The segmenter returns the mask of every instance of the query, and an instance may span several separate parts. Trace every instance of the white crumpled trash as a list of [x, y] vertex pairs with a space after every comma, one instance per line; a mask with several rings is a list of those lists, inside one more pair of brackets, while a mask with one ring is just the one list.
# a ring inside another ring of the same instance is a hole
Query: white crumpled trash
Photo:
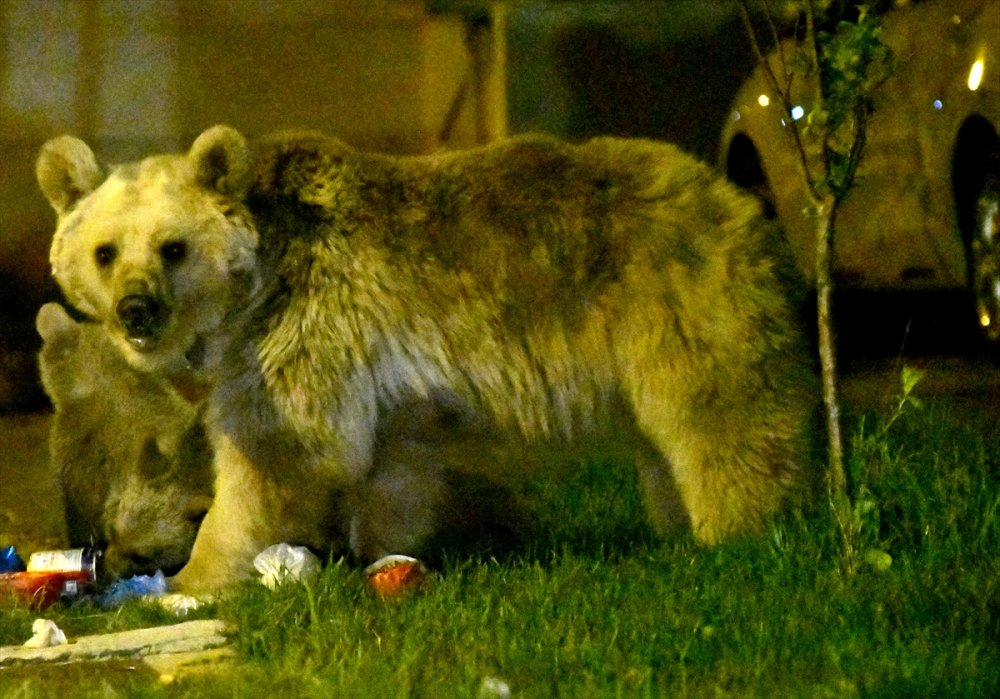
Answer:
[[320, 559], [305, 547], [294, 547], [286, 543], [282, 543], [268, 547], [254, 558], [254, 566], [261, 575], [261, 583], [273, 591], [278, 585], [288, 581], [293, 581], [301, 583], [310, 583], [317, 577], [321, 569]]
[[53, 621], [40, 618], [34, 621], [32, 627], [33, 636], [27, 641], [23, 645], [28, 648], [40, 648], [67, 644], [67, 639], [64, 633]]

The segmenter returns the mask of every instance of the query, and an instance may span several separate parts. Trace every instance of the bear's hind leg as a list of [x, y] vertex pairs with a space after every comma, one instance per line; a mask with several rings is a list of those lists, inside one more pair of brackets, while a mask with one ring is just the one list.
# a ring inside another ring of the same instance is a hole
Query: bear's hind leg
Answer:
[[770, 517], [777, 512], [798, 483], [805, 453], [802, 415], [780, 402], [748, 391], [746, 400], [729, 405], [716, 394], [713, 401], [700, 397], [677, 409], [677, 394], [673, 394], [674, 403], [638, 412], [639, 425], [662, 456], [660, 463], [650, 462], [642, 479], [647, 504], [654, 522], [667, 516], [663, 508], [674, 508], [673, 496], [682, 501], [694, 536], [699, 543], [711, 545], [730, 535], [759, 531]]

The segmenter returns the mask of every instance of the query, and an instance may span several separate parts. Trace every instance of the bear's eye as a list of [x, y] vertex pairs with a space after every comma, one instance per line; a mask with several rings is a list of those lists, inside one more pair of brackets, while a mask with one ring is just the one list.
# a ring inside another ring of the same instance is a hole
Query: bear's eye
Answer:
[[185, 242], [181, 241], [170, 241], [163, 244], [160, 249], [161, 258], [168, 263], [177, 263], [183, 260], [187, 254], [187, 246]]
[[99, 246], [95, 249], [94, 256], [97, 266], [104, 269], [113, 263], [117, 255], [117, 250], [113, 244], [104, 244]]

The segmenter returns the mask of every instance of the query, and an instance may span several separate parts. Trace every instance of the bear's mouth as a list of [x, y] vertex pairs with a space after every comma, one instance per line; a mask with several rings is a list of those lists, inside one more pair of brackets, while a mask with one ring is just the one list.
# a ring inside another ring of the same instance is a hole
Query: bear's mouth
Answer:
[[115, 306], [115, 313], [125, 339], [137, 352], [149, 352], [154, 349], [170, 315], [170, 308], [158, 298], [148, 293], [131, 293], [119, 299]]

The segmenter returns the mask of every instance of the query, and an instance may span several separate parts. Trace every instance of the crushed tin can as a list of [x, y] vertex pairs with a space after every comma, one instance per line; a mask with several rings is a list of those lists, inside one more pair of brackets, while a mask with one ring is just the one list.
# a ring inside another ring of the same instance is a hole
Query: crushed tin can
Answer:
[[403, 555], [390, 555], [382, 558], [367, 567], [364, 571], [368, 584], [383, 597], [392, 597], [421, 588], [427, 581], [429, 574], [427, 569], [418, 559]]
[[96, 582], [102, 552], [89, 548], [42, 551], [33, 553], [29, 558], [26, 569], [0, 574], [0, 596], [12, 597], [34, 609], [43, 609], [66, 597], [75, 597], [85, 588]]
[[99, 562], [102, 557], [102, 552], [92, 548], [77, 548], [75, 549], [36, 551], [29, 558], [27, 565], [27, 572], [63, 572], [80, 573], [91, 582], [97, 581]]

